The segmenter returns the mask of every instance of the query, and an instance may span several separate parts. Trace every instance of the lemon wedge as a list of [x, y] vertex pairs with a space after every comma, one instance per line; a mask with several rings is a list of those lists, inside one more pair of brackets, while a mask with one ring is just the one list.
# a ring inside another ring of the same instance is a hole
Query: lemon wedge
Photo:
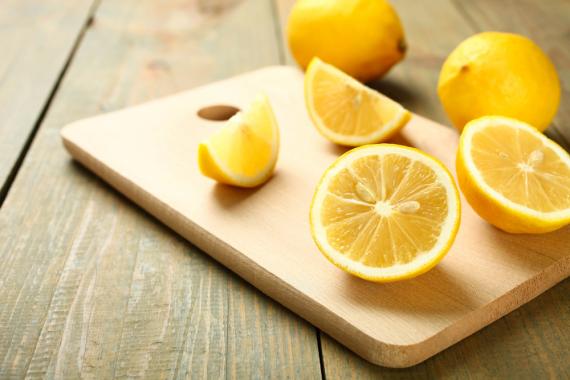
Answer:
[[375, 144], [354, 149], [339, 157], [324, 174], [316, 189], [310, 209], [310, 223], [313, 238], [321, 252], [336, 266], [354, 275], [371, 281], [386, 282], [411, 278], [427, 271], [436, 265], [448, 251], [456, 235], [460, 219], [460, 203], [457, 189], [449, 172], [439, 161], [416, 149], [390, 144]]
[[305, 74], [305, 97], [307, 110], [316, 128], [324, 137], [340, 145], [355, 146], [386, 141], [407, 123], [411, 116], [410, 112], [393, 100], [369, 88], [333, 66], [322, 61], [318, 58], [313, 58]]
[[530, 125], [511, 118], [496, 116], [487, 116], [469, 122], [462, 133], [457, 158], [457, 174], [461, 190], [472, 207], [481, 217], [502, 230], [513, 233], [539, 233], [552, 231], [570, 223], [570, 155], [559, 146]]
[[200, 143], [198, 149], [198, 162], [201, 173], [221, 183], [243, 187], [255, 187], [265, 182], [271, 177], [277, 161], [279, 149], [279, 133], [278, 126], [268, 99], [266, 95], [258, 95], [245, 111], [237, 113], [228, 120], [226, 125], [206, 140]]

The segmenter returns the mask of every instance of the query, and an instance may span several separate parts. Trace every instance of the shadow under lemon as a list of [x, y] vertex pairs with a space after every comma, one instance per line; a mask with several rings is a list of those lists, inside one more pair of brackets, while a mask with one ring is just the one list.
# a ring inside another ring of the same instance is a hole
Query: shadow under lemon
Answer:
[[400, 81], [392, 79], [388, 76], [381, 79], [377, 79], [366, 83], [367, 86], [374, 90], [375, 90], [408, 108], [415, 103], [418, 99], [418, 95]]
[[358, 278], [347, 273], [339, 279], [342, 281], [337, 288], [353, 303], [378, 312], [386, 311], [417, 315], [434, 315], [451, 316], [460, 314], [465, 309], [475, 309], [480, 306], [472, 289], [460, 277], [458, 273], [453, 273], [451, 267], [442, 263], [426, 273], [412, 279], [388, 283], [377, 283]]
[[[347, 152], [353, 149], [358, 148], [356, 147], [339, 145], [332, 142], [329, 142], [325, 145], [325, 149], [330, 153], [338, 157]], [[407, 146], [414, 147], [410, 140], [408, 139], [399, 131], [383, 143], [395, 144]]]
[[280, 174], [276, 170], [271, 177], [264, 183], [258, 186], [251, 188], [246, 188], [223, 184], [217, 182], [213, 185], [212, 194], [216, 202], [225, 208], [229, 209], [236, 206], [245, 201], [261, 190], [263, 187], [268, 186]]

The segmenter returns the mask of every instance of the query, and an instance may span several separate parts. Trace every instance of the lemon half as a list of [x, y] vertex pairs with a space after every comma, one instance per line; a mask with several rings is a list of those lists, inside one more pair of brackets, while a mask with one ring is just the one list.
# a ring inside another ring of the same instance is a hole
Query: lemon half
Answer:
[[310, 209], [310, 224], [313, 238], [321, 252], [336, 266], [354, 275], [371, 281], [386, 282], [411, 278], [427, 271], [437, 264], [449, 250], [458, 230], [460, 218], [460, 203], [457, 189], [449, 172], [439, 161], [416, 149], [390, 144], [376, 144], [354, 149], [344, 154], [325, 172], [316, 189]]
[[457, 159], [457, 173], [461, 190], [475, 211], [490, 223], [505, 231], [513, 233], [539, 233], [552, 231], [570, 223], [570, 157], [566, 151], [528, 124], [507, 117], [489, 116], [474, 120], [467, 124], [461, 136]]

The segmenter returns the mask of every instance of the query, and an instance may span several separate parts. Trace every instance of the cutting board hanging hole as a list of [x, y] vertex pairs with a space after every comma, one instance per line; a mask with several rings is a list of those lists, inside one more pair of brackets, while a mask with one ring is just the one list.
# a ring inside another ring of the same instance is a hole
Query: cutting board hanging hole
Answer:
[[213, 121], [225, 121], [229, 119], [238, 112], [241, 110], [236, 107], [228, 105], [212, 105], [200, 108], [197, 113], [198, 116], [203, 119]]

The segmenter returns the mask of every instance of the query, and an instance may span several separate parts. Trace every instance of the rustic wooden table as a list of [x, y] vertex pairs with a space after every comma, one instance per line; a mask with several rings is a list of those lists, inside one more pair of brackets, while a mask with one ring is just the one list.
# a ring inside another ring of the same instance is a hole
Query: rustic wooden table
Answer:
[[[266, 65], [292, 63], [281, 35], [292, 0], [6, 0], [0, 11], [0, 217], [0, 378], [42, 377], [91, 378], [131, 377], [164, 378], [200, 377], [263, 378], [397, 378], [408, 377], [467, 378], [570, 378], [570, 280], [564, 281], [535, 300], [420, 365], [404, 370], [381, 368], [363, 361], [321, 332], [265, 296], [153, 219], [69, 158], [61, 146], [58, 129], [73, 120], [135, 104]], [[553, 58], [563, 83], [563, 99], [558, 115], [548, 134], [568, 149], [570, 140], [570, 1], [434, 1], [392, 0], [404, 22], [410, 48], [408, 57], [376, 86], [416, 112], [447, 124], [435, 90], [439, 69], [446, 55], [465, 37], [482, 30], [507, 30], [530, 36]]]

